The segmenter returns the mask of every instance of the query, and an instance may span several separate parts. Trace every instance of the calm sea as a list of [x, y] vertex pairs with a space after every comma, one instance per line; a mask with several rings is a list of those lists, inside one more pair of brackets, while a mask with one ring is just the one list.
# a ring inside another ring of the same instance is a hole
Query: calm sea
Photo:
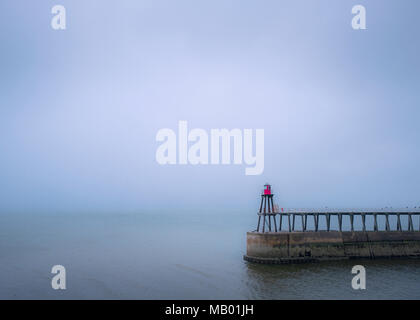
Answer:
[[[200, 214], [150, 213], [146, 212], [129, 214], [32, 214], [0, 215], [0, 298], [5, 299], [254, 299], [420, 299], [420, 260], [392, 260], [372, 261], [366, 260], [333, 262], [299, 265], [273, 266], [256, 265], [242, 261], [246, 248], [246, 232], [255, 228], [256, 218], [254, 214], [233, 212]], [[366, 291], [353, 290], [351, 286], [351, 267], [356, 264], [364, 264], [367, 274]], [[52, 290], [51, 285], [51, 267], [59, 264], [65, 266], [67, 277], [67, 290]]]

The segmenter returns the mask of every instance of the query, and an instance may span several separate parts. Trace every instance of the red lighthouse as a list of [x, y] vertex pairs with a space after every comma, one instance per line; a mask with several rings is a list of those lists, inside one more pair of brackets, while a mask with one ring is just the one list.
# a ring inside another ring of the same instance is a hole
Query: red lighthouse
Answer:
[[264, 195], [271, 195], [271, 185], [267, 184], [265, 184], [264, 187]]
[[[277, 232], [276, 220], [275, 218], [276, 212], [273, 201], [273, 195], [271, 191], [271, 184], [265, 184], [263, 192], [261, 195], [261, 200], [260, 207], [258, 215], [259, 216], [258, 221], [257, 232], [260, 232], [260, 227], [261, 217], [263, 217], [262, 232], [265, 232], [266, 224], [268, 223], [267, 227], [269, 232], [273, 231], [272, 230], [271, 220], [273, 220], [274, 226], [274, 231]], [[267, 220], [268, 217], [268, 221]]]

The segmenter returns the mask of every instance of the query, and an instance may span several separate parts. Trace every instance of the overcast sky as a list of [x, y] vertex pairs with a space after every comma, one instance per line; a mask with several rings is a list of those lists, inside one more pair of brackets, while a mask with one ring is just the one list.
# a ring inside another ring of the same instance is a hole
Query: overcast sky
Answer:
[[[420, 35], [420, 4], [419, 0], [355, 1], [309, 0], [305, 1], [193, 0], [114, 1], [70, 0], [51, 1], [7, 0], [0, 3], [0, 212], [142, 211], [154, 208], [174, 211], [240, 209], [257, 211], [259, 194], [265, 182], [271, 182], [278, 203], [283, 207], [371, 207], [420, 205]], [[245, 176], [245, 166], [160, 166], [155, 159], [157, 131], [162, 128], [177, 130], [179, 120], [187, 120], [190, 128], [265, 129], [265, 170], [261, 176]], [[67, 29], [59, 31], [51, 29], [51, 7], [60, 3], [67, 8]], [[353, 31], [351, 8], [362, 3], [367, 9], [367, 30]]]

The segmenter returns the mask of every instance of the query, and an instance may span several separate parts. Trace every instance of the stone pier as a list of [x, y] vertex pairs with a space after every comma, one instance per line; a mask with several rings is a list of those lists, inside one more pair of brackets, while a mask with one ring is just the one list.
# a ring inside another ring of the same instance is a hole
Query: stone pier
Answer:
[[247, 252], [243, 259], [252, 262], [272, 264], [295, 263], [328, 260], [367, 258], [371, 259], [400, 257], [415, 258], [420, 258], [420, 232], [414, 231], [308, 231], [301, 232], [296, 231], [292, 232], [247, 232]]

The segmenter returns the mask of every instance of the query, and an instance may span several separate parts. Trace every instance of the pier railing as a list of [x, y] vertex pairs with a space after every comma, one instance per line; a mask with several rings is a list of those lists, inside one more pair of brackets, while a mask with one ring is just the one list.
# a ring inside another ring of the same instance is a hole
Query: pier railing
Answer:
[[[302, 232], [309, 231], [319, 231], [323, 230], [328, 231], [334, 230], [341, 231], [345, 231], [343, 227], [348, 228], [348, 231], [355, 231], [355, 219], [360, 219], [361, 224], [357, 224], [361, 231], [420, 231], [420, 208], [408, 209], [410, 208], [396, 209], [392, 208], [374, 209], [362, 209], [358, 210], [350, 209], [334, 209], [326, 208], [324, 209], [283, 209], [279, 212], [265, 213], [258, 213], [258, 219], [257, 232], [276, 232], [287, 231], [291, 232], [296, 231]], [[367, 220], [373, 220], [371, 228], [368, 225]], [[417, 226], [414, 226], [414, 221], [418, 221]], [[335, 218], [336, 224], [332, 219]]]

